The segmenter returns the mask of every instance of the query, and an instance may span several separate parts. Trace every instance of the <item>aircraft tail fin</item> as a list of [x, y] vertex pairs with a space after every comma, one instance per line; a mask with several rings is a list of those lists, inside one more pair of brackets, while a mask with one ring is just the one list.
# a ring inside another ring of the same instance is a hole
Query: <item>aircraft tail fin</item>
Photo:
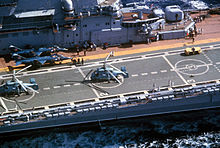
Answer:
[[12, 57], [15, 61], [17, 61], [21, 60], [26, 59], [26, 58], [22, 56], [17, 54], [13, 54]]
[[22, 49], [15, 46], [14, 45], [10, 45], [9, 48], [10, 51], [13, 52], [22, 51]]

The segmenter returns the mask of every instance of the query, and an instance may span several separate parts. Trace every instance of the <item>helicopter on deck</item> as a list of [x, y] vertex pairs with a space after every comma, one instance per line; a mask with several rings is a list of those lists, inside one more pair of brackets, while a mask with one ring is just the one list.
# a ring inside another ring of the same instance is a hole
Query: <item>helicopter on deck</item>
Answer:
[[122, 82], [118, 79], [124, 78], [128, 78], [129, 76], [127, 70], [126, 72], [126, 67], [124, 66], [121, 67], [121, 70], [112, 65], [108, 64], [107, 61], [110, 56], [113, 56], [113, 52], [109, 52], [111, 53], [108, 55], [103, 63], [103, 66], [96, 69], [95, 71], [91, 70], [87, 75], [87, 76], [92, 72], [91, 76], [90, 77], [91, 81], [106, 81], [110, 82], [110, 80], [115, 80], [119, 83], [120, 83]]
[[13, 96], [18, 95], [18, 96], [23, 93], [29, 94], [29, 90], [33, 92], [40, 93], [37, 90], [39, 89], [38, 85], [35, 80], [34, 78], [30, 78], [30, 83], [25, 83], [17, 78], [16, 75], [25, 70], [29, 68], [31, 65], [27, 67], [23, 69], [22, 69], [15, 73], [15, 71], [13, 71], [12, 78], [13, 79], [6, 81], [4, 84], [4, 80], [0, 86], [0, 94], [1, 98], [3, 96]]

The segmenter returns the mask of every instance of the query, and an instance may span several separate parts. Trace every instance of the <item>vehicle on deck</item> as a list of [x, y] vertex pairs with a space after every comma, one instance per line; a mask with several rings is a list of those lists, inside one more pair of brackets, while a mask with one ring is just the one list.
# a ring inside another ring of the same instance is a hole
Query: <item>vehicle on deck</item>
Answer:
[[191, 55], [200, 54], [202, 51], [200, 47], [194, 47], [190, 48], [186, 48], [184, 51], [185, 55]]

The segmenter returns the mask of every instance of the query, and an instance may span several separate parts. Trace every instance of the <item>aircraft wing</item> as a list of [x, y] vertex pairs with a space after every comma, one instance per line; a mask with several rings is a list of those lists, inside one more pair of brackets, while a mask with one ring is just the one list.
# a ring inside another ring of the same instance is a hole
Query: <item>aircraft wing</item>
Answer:
[[17, 67], [19, 65], [22, 64], [22, 61], [17, 61], [16, 64]]
[[39, 61], [42, 65], [48, 60], [39, 60]]
[[35, 52], [37, 56], [40, 56], [42, 53], [42, 51], [39, 51]]

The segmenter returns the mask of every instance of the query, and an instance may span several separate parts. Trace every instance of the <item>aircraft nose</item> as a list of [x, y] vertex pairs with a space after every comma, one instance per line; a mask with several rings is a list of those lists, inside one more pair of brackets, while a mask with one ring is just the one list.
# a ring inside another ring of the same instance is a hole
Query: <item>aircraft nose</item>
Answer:
[[62, 48], [58, 49], [58, 51], [68, 51], [68, 49], [66, 48]]
[[72, 58], [69, 57], [64, 57], [65, 60], [70, 59]]

